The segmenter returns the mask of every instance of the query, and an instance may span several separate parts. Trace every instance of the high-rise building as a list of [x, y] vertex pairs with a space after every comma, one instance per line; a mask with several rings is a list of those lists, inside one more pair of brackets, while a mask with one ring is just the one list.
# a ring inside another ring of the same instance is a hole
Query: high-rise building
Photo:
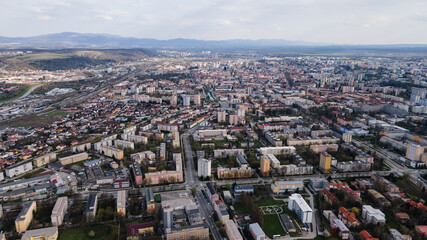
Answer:
[[171, 97], [170, 103], [172, 106], [176, 106], [178, 103], [178, 98], [176, 94], [173, 94]]
[[218, 122], [226, 122], [226, 118], [227, 114], [225, 111], [221, 111], [217, 113], [217, 116]]
[[416, 161], [420, 160], [423, 154], [424, 150], [424, 148], [419, 145], [414, 144], [410, 143], [407, 144], [406, 158], [410, 159], [411, 160]]
[[304, 199], [300, 194], [294, 193], [289, 198], [288, 205], [288, 209], [295, 212], [301, 222], [306, 223], [311, 223], [312, 219], [313, 211]]
[[243, 109], [238, 109], [237, 112], [237, 116], [242, 117], [246, 116], [245, 115], [245, 110]]
[[324, 152], [320, 154], [320, 162], [319, 166], [321, 171], [325, 173], [325, 172], [329, 172], [331, 168], [332, 156], [329, 154], [325, 152]]
[[124, 190], [117, 192], [117, 213], [118, 213], [123, 216], [126, 216], [126, 191]]
[[198, 177], [210, 177], [211, 173], [211, 161], [204, 158], [199, 158], [198, 161]]
[[352, 140], [352, 134], [348, 133], [343, 133], [342, 138], [343, 141], [346, 142], [351, 142]]
[[190, 101], [191, 99], [189, 95], [184, 95], [182, 96], [183, 100], [183, 106], [190, 106]]
[[247, 93], [248, 95], [252, 95], [253, 94], [253, 90], [252, 87], [248, 86], [250, 87], [247, 87]]
[[53, 226], [57, 226], [62, 225], [64, 217], [68, 207], [68, 198], [66, 197], [61, 197], [59, 198], [58, 198], [54, 207], [52, 211], [51, 217], [51, 221]]
[[421, 98], [422, 99], [425, 99], [427, 94], [427, 89], [425, 88], [417, 88], [413, 87], [412, 90], [410, 99], [411, 103], [416, 104], [420, 103]]
[[269, 176], [270, 164], [270, 158], [267, 156], [261, 156], [260, 165], [260, 169], [262, 176]]
[[229, 115], [229, 124], [232, 125], [238, 125], [239, 121], [239, 116], [235, 114], [231, 115]]
[[196, 94], [195, 96], [194, 94], [194, 104], [197, 105], [201, 105], [201, 95], [200, 94]]

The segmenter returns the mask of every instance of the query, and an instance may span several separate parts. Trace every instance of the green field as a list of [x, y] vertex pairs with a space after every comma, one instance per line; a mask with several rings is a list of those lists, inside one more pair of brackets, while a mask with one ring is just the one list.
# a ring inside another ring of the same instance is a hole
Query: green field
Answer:
[[16, 99], [22, 96], [28, 91], [31, 89], [32, 85], [27, 85], [25, 88], [16, 95], [10, 98], [0, 100], [0, 102], [8, 101]]
[[272, 199], [274, 198], [268, 197], [266, 198], [261, 198], [257, 203], [258, 206], [264, 206], [277, 205], [281, 205], [285, 203], [283, 201], [279, 201]]
[[42, 114], [45, 116], [67, 116], [69, 113], [65, 111], [53, 111], [49, 112], [45, 113], [47, 114]]
[[70, 56], [70, 54], [63, 54], [44, 52], [46, 53], [38, 53], [28, 54], [20, 56], [9, 58], [7, 60], [8, 63], [12, 63], [22, 61], [30, 62], [33, 61], [43, 60], [60, 59], [66, 58]]
[[233, 206], [237, 214], [248, 214], [249, 212], [248, 208], [243, 204], [241, 203], [237, 202], [233, 204]]
[[272, 215], [264, 215], [264, 224], [263, 229], [266, 234], [270, 237], [271, 237], [274, 235], [281, 234], [279, 235], [284, 236], [285, 234], [285, 232], [281, 224], [278, 216], [274, 214]]
[[51, 123], [62, 118], [59, 116], [49, 116], [43, 115], [32, 114], [20, 117], [0, 122], [0, 126], [17, 127], [41, 127]]
[[[93, 225], [95, 226], [74, 228], [62, 230], [60, 231], [58, 239], [61, 240], [88, 240], [95, 239], [104, 240], [117, 239], [117, 236], [112, 236], [112, 230], [110, 226], [106, 225]], [[93, 231], [95, 236], [91, 237], [90, 236], [90, 232]]]

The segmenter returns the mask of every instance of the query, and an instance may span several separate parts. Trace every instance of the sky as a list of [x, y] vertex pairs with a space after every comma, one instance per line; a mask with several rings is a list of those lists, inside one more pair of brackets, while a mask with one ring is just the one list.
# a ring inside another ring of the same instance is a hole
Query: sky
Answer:
[[131, 37], [164, 39], [185, 38], [208, 40], [243, 39], [278, 39], [324, 43], [349, 44], [427, 44], [427, 0], [0, 0], [0, 36], [21, 37], [63, 32], [102, 33]]

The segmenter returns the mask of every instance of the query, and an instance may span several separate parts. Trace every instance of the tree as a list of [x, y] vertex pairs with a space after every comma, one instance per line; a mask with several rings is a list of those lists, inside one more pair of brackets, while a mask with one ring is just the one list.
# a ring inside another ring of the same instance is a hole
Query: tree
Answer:
[[193, 187], [192, 189], [191, 187], [191, 192], [193, 196], [193, 199], [195, 197], [197, 189]]
[[215, 223], [217, 228], [221, 228], [223, 226], [223, 222], [220, 220]]
[[360, 212], [358, 208], [356, 207], [352, 207], [351, 211], [358, 217], [360, 214]]

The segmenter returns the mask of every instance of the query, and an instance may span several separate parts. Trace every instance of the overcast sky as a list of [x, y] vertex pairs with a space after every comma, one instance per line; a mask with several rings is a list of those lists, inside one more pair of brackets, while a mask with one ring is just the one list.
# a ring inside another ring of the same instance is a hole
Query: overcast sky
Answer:
[[126, 36], [163, 39], [180, 38], [188, 38], [209, 40], [232, 39], [279, 39], [342, 44], [374, 44], [419, 43], [427, 44], [427, 0], [217, 0], [51, 0], [0, 0], [0, 36], [30, 36], [60, 32], [105, 33]]

